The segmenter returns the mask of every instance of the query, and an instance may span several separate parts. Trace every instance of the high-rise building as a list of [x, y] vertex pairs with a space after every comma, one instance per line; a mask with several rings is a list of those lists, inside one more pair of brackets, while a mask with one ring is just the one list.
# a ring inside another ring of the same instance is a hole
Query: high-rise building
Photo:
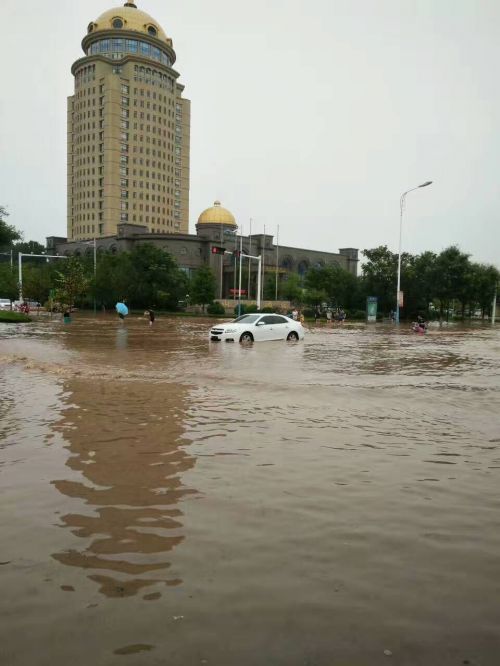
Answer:
[[111, 9], [89, 24], [82, 46], [85, 55], [74, 63], [71, 70], [75, 81], [75, 92], [68, 100], [68, 198], [67, 237], [72, 241], [116, 235], [119, 223], [142, 224], [152, 233], [188, 233], [190, 164], [190, 101], [182, 97], [184, 86], [178, 82], [179, 75], [173, 68], [176, 58], [171, 40], [156, 21], [130, 1], [123, 6]]

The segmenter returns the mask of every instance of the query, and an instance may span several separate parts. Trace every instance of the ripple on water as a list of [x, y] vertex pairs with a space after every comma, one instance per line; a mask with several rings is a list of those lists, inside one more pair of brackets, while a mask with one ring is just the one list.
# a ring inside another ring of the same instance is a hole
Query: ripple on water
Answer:
[[[0, 331], [0, 399], [2, 463], [2, 599], [9, 606], [3, 622], [19, 663], [34, 663], [41, 646], [52, 663], [67, 663], [69, 654], [83, 653], [89, 662], [100, 663], [115, 655], [149, 659], [148, 651], [170, 663], [256, 664], [264, 654], [270, 663], [356, 663], [373, 666], [386, 659], [381, 646], [389, 645], [403, 663], [457, 664], [472, 652], [483, 663], [494, 663], [498, 653], [499, 503], [497, 470], [500, 466], [497, 425], [500, 361], [492, 331], [436, 330], [423, 338], [382, 328], [355, 327], [311, 332], [301, 344], [209, 345], [206, 321], [159, 320], [154, 331], [140, 318], [129, 321], [125, 332], [111, 318], [100, 321], [82, 318], [65, 330], [58, 322], [39, 323], [7, 337]], [[92, 642], [74, 627], [84, 622], [92, 626]], [[59, 640], [46, 640], [55, 625]]]

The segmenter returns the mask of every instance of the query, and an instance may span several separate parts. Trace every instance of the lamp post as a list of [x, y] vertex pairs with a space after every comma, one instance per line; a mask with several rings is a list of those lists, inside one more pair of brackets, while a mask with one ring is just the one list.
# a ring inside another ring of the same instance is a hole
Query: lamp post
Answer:
[[[223, 235], [233, 236], [235, 242], [234, 249], [236, 253], [238, 240], [237, 237], [238, 233], [237, 229], [233, 230], [227, 229], [223, 231]], [[234, 282], [233, 297], [233, 301], [236, 301], [236, 257], [233, 253], [234, 265]], [[223, 256], [222, 259], [223, 261]]]
[[401, 261], [402, 237], [402, 230], [403, 214], [406, 195], [410, 192], [431, 185], [433, 181], [426, 181], [426, 182], [403, 193], [400, 198], [400, 220], [399, 239], [398, 262], [397, 281], [396, 304], [396, 314], [395, 321], [399, 325], [400, 295]]

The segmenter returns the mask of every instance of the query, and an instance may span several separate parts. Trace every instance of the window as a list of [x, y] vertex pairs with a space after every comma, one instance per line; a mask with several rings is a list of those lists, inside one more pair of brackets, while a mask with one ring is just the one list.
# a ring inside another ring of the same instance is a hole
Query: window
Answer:
[[121, 104], [124, 106], [129, 106], [129, 99], [127, 97], [123, 97], [122, 95], [121, 100]]
[[120, 186], [123, 187], [128, 187], [128, 179], [122, 179], [124, 178], [120, 179]]
[[124, 84], [121, 85], [121, 90], [122, 94], [128, 95], [129, 93], [129, 86]]
[[121, 198], [128, 198], [128, 191], [124, 189], [122, 189], [121, 192]]
[[153, 26], [149, 25], [147, 29], [149, 34], [152, 36], [157, 36], [157, 29]]
[[112, 24], [113, 28], [118, 29], [124, 28], [123, 27], [123, 23], [122, 19], [117, 17], [113, 19]]
[[123, 213], [120, 213], [120, 221], [124, 222], [127, 221], [128, 221], [128, 215], [129, 214], [121, 212]]

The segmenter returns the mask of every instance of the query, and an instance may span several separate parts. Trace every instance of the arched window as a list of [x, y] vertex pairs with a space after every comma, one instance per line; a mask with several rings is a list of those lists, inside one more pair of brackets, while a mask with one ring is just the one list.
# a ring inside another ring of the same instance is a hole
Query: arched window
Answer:
[[304, 259], [299, 262], [299, 263], [297, 267], [297, 271], [300, 276], [304, 277], [308, 270], [309, 266], [309, 262], [305, 259]]

